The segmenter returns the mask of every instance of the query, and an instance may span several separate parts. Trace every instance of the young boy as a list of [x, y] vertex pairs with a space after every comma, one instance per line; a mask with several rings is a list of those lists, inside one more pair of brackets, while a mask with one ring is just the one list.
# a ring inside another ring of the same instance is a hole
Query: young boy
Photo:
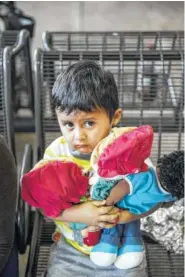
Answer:
[[[59, 75], [54, 85], [52, 93], [53, 101], [56, 108], [57, 119], [63, 136], [55, 140], [46, 150], [43, 158], [47, 160], [63, 157], [71, 157], [74, 162], [86, 169], [90, 171], [90, 155], [97, 144], [110, 133], [111, 128], [118, 124], [122, 115], [122, 111], [119, 107], [118, 100], [118, 91], [112, 74], [103, 69], [93, 61], [82, 61], [68, 67], [66, 70]], [[117, 269], [113, 266], [107, 267], [98, 267], [91, 262], [88, 256], [83, 253], [89, 254], [90, 250], [82, 243], [72, 240], [72, 231], [67, 223], [78, 222], [103, 228], [110, 224], [114, 225], [115, 221], [119, 218], [119, 223], [125, 223], [133, 221], [149, 214], [144, 214], [141, 216], [133, 215], [126, 211], [119, 213], [117, 208], [112, 206], [103, 206], [101, 201], [90, 201], [88, 202], [79, 204], [63, 211], [61, 215], [57, 218], [59, 226], [65, 240], [61, 239], [57, 245], [52, 249], [47, 272], [47, 277], [72, 277], [95, 276], [108, 277], [146, 277], [144, 256], [138, 264], [138, 261], [134, 268], [126, 270], [121, 270]], [[155, 207], [151, 213], [159, 207]], [[81, 236], [81, 234], [76, 234], [76, 236]], [[142, 255], [143, 255], [143, 249], [141, 249]]]

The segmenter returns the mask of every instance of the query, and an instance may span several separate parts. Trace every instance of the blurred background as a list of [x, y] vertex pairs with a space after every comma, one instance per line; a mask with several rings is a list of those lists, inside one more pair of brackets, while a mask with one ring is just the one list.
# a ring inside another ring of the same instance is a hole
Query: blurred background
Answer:
[[146, 1], [100, 1], [51, 1], [17, 1], [15, 4], [27, 14], [32, 16], [36, 19], [35, 35], [33, 39], [33, 48], [42, 46], [42, 42], [41, 38], [44, 31], [103, 31], [141, 31], [184, 30], [184, 1], [159, 1], [161, 2], [153, 1], [148, 2]]

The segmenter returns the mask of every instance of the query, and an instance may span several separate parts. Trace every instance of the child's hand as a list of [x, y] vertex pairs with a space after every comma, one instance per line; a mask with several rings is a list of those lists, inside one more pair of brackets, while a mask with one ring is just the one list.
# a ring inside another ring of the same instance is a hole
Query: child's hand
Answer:
[[81, 220], [80, 221], [78, 220], [75, 221], [84, 223], [88, 225], [94, 225], [103, 228], [109, 223], [114, 225], [117, 220], [119, 216], [119, 208], [112, 206], [103, 206], [105, 203], [105, 201], [88, 201], [90, 202], [83, 203], [79, 205], [78, 204], [77, 218]]

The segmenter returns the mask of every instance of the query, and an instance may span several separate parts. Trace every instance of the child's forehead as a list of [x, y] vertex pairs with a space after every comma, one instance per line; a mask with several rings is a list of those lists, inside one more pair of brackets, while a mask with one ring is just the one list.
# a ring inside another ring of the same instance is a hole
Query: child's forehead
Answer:
[[97, 119], [97, 120], [103, 117], [108, 116], [104, 109], [100, 108], [98, 109], [94, 109], [91, 111], [89, 111], [75, 110], [70, 113], [66, 112], [68, 111], [62, 111], [64, 112], [59, 111], [58, 110], [57, 115], [60, 120], [65, 120], [63, 121], [70, 120], [84, 120]]

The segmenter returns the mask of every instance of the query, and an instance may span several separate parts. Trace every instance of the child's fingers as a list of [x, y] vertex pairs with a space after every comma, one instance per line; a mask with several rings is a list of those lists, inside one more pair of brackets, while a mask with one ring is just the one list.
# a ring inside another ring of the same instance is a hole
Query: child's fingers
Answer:
[[114, 223], [110, 224], [112, 223], [101, 222], [100, 221], [99, 226], [101, 229], [106, 228], [111, 228], [115, 226], [117, 224], [112, 224]]
[[102, 206], [104, 207], [99, 207], [98, 211], [99, 215], [111, 214], [115, 214], [119, 212], [119, 208], [112, 206]]
[[119, 213], [115, 214], [109, 215], [106, 214], [102, 215], [99, 216], [99, 223], [105, 222], [106, 223], [111, 223], [115, 224], [116, 223], [118, 218], [119, 218]]
[[99, 200], [94, 200], [92, 201], [93, 205], [97, 206], [95, 207], [105, 206], [106, 200], [98, 201]]
[[120, 213], [121, 210], [118, 208], [113, 206], [111, 209], [112, 210], [109, 210], [108, 214], [115, 214]]

